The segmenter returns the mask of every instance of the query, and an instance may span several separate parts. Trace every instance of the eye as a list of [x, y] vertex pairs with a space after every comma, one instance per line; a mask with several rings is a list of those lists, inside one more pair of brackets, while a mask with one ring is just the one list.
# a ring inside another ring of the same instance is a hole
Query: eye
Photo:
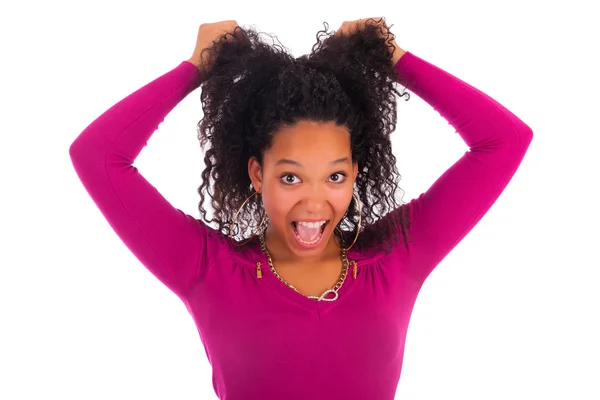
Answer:
[[290, 185], [297, 183], [293, 181], [294, 178], [298, 178], [296, 176], [290, 173], [285, 173], [287, 174], [282, 175], [280, 179], [280, 180], [283, 184]]
[[[346, 173], [342, 172], [337, 172], [329, 176], [331, 177], [329, 178], [336, 177], [338, 178], [332, 180], [336, 183], [340, 183], [344, 182], [347, 176]], [[340, 176], [344, 177], [342, 178], [338, 177]]]

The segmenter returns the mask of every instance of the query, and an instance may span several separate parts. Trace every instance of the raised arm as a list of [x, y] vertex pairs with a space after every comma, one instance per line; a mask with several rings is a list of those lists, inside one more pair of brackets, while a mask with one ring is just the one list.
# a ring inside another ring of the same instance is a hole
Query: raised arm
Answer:
[[[501, 194], [517, 170], [532, 140], [532, 130], [521, 120], [495, 100], [458, 78], [407, 51], [401, 57], [395, 67], [400, 77], [407, 80], [407, 87], [430, 105], [455, 128], [470, 149], [438, 178], [427, 191], [399, 208], [409, 209], [412, 242], [405, 266], [414, 277], [422, 283], [432, 271], [484, 216]], [[404, 245], [399, 245], [395, 251], [404, 252]]]
[[133, 162], [166, 115], [186, 96], [201, 84], [199, 69], [189, 61], [183, 61], [178, 66], [129, 95], [110, 108], [91, 123], [75, 140], [70, 147], [69, 152], [74, 167], [85, 188], [110, 225], [124, 243], [145, 267], [182, 299], [209, 267], [217, 247], [208, 245], [214, 239], [208, 235], [213, 229], [171, 205], [138, 171]]

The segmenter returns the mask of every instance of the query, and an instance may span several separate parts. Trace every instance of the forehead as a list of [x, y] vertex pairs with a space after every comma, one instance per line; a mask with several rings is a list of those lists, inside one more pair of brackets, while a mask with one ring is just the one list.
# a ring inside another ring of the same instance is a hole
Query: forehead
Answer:
[[271, 158], [273, 162], [282, 157], [295, 159], [300, 162], [305, 160], [329, 162], [333, 159], [346, 156], [350, 156], [351, 145], [350, 134], [347, 128], [343, 126], [338, 126], [333, 122], [319, 122], [302, 120], [293, 126], [280, 129], [275, 135], [270, 150], [265, 154], [265, 158]]

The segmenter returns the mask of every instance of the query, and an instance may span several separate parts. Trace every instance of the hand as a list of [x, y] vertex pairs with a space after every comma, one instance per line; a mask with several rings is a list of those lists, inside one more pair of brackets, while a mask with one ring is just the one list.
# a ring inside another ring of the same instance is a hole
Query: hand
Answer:
[[[383, 29], [382, 35], [380, 36], [384, 37], [383, 33], [389, 30], [383, 18], [365, 18], [357, 20], [351, 21], [347, 21], [343, 22], [340, 28], [336, 31], [335, 35], [340, 34], [344, 36], [350, 35], [359, 29], [363, 28], [368, 23], [370, 24], [381, 25]], [[392, 59], [393, 65], [396, 65], [401, 56], [404, 55], [405, 51], [399, 47], [394, 38], [390, 43], [396, 47], [393, 52]]]
[[[206, 51], [203, 55], [203, 50], [212, 46], [213, 42], [221, 36], [227, 33], [233, 34], [234, 30], [238, 25], [235, 20], [228, 20], [212, 23], [204, 23], [200, 25], [197, 38], [195, 49], [192, 56], [187, 60], [198, 67], [201, 71], [206, 72], [210, 69], [212, 62]], [[226, 35], [226, 40], [232, 40], [234, 36], [230, 35]]]

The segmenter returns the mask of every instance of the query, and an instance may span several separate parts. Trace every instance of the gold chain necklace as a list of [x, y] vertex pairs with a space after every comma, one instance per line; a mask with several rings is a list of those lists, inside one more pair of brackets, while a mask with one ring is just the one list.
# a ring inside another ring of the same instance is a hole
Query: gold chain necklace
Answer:
[[[343, 268], [339, 278], [336, 284], [333, 288], [327, 290], [320, 296], [313, 296], [305, 295], [300, 292], [292, 285], [288, 283], [278, 274], [273, 265], [271, 256], [267, 249], [264, 234], [265, 230], [263, 230], [259, 237], [263, 253], [267, 255], [268, 262], [270, 269], [277, 277], [280, 281], [298, 293], [304, 295], [305, 297], [319, 301], [327, 301], [331, 302], [338, 299], [338, 291], [342, 286], [345, 280], [348, 270], [350, 262], [352, 262], [355, 267], [355, 275], [356, 273], [356, 264], [354, 260], [349, 261], [347, 257], [347, 250], [341, 249], [340, 259], [341, 258]], [[333, 298], [327, 298], [325, 297], [331, 293], [335, 294]]]

